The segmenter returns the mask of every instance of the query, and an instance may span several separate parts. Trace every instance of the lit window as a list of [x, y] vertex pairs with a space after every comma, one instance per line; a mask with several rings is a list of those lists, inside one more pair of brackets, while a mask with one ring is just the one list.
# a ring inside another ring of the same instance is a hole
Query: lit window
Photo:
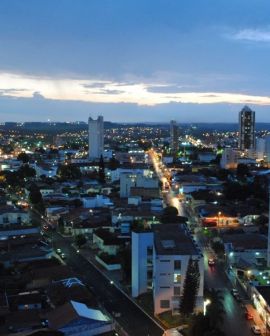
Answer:
[[181, 274], [179, 273], [174, 273], [174, 283], [181, 283]]

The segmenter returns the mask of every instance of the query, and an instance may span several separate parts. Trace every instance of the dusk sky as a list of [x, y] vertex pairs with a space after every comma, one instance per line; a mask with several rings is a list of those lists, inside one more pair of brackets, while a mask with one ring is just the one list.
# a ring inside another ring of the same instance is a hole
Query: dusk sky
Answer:
[[144, 121], [153, 122], [168, 121], [173, 118], [179, 122], [237, 122], [238, 111], [246, 104], [255, 110], [257, 121], [270, 122], [270, 0], [45, 0], [0, 0], [0, 121], [62, 121], [87, 120], [89, 116], [103, 115], [105, 120], [123, 122]]

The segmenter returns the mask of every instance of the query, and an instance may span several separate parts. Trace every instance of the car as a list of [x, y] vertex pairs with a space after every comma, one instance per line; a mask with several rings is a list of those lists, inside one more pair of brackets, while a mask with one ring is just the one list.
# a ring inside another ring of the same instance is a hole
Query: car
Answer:
[[59, 248], [57, 248], [56, 251], [56, 253], [60, 255], [62, 252], [63, 251]]
[[252, 331], [254, 335], [261, 335], [262, 333], [261, 334], [261, 330], [257, 325], [253, 325], [251, 328], [251, 332]]
[[209, 258], [208, 261], [208, 265], [210, 266], [214, 266], [215, 264], [215, 259], [213, 258]]
[[239, 293], [237, 289], [233, 288], [231, 291], [231, 293], [234, 297], [238, 295], [239, 295]]
[[253, 320], [253, 318], [252, 314], [250, 314], [247, 310], [245, 313], [245, 319], [248, 320]]
[[238, 290], [233, 288], [231, 291], [232, 296], [239, 302], [241, 302], [241, 298], [239, 294]]
[[61, 253], [61, 255], [60, 255], [62, 259], [66, 259], [66, 257], [65, 253]]

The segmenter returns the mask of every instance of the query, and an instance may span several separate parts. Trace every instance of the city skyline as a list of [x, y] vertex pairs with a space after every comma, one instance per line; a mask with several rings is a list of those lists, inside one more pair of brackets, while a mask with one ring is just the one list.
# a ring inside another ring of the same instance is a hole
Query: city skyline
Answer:
[[1, 121], [87, 120], [89, 114], [95, 118], [102, 113], [105, 120], [135, 122], [176, 120], [180, 122], [236, 122], [239, 109], [248, 104], [256, 113], [258, 122], [267, 122], [270, 108], [269, 79], [267, 72], [270, 41], [269, 19], [267, 15], [270, 5], [267, 1], [247, 3], [243, 1], [217, 3], [213, 1], [192, 1], [188, 3], [156, 1], [117, 2], [107, 1], [65, 1], [40, 3], [30, 0], [24, 1], [1, 1], [0, 8], [0, 109]]

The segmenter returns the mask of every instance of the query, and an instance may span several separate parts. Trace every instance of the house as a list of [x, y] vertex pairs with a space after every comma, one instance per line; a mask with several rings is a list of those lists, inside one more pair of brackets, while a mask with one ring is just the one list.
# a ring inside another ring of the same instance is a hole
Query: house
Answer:
[[109, 317], [102, 313], [100, 310], [88, 308], [85, 304], [78, 302], [74, 301], [70, 301], [64, 305], [57, 308], [48, 314], [48, 323], [50, 328], [61, 331], [66, 335], [79, 336], [87, 336], [100, 335], [103, 333], [108, 332], [113, 330], [113, 326], [112, 322]]
[[117, 235], [113, 232], [112, 232], [107, 229], [101, 228], [96, 230], [95, 230], [93, 234], [93, 242], [101, 252], [106, 253], [110, 255], [116, 255], [119, 251], [120, 247], [123, 245], [123, 241], [117, 237]]
[[15, 208], [17, 207], [6, 205], [2, 205], [4, 206], [0, 206], [0, 227], [9, 226], [9, 225], [24, 224], [29, 223], [29, 214], [28, 212], [21, 209]]
[[263, 235], [256, 233], [237, 233], [233, 234], [222, 234], [222, 241], [223, 241], [228, 264], [237, 267], [244, 262], [246, 264], [251, 268], [257, 268], [266, 264], [267, 252], [267, 237]]
[[137, 174], [131, 173], [133, 174], [127, 173], [122, 173], [120, 176], [120, 197], [122, 198], [127, 197], [131, 195], [131, 188], [133, 187], [140, 188], [144, 188], [148, 189], [151, 188], [155, 189], [155, 196], [159, 187], [159, 180], [157, 177], [153, 177], [151, 174], [147, 176], [146, 176], [142, 174]]

